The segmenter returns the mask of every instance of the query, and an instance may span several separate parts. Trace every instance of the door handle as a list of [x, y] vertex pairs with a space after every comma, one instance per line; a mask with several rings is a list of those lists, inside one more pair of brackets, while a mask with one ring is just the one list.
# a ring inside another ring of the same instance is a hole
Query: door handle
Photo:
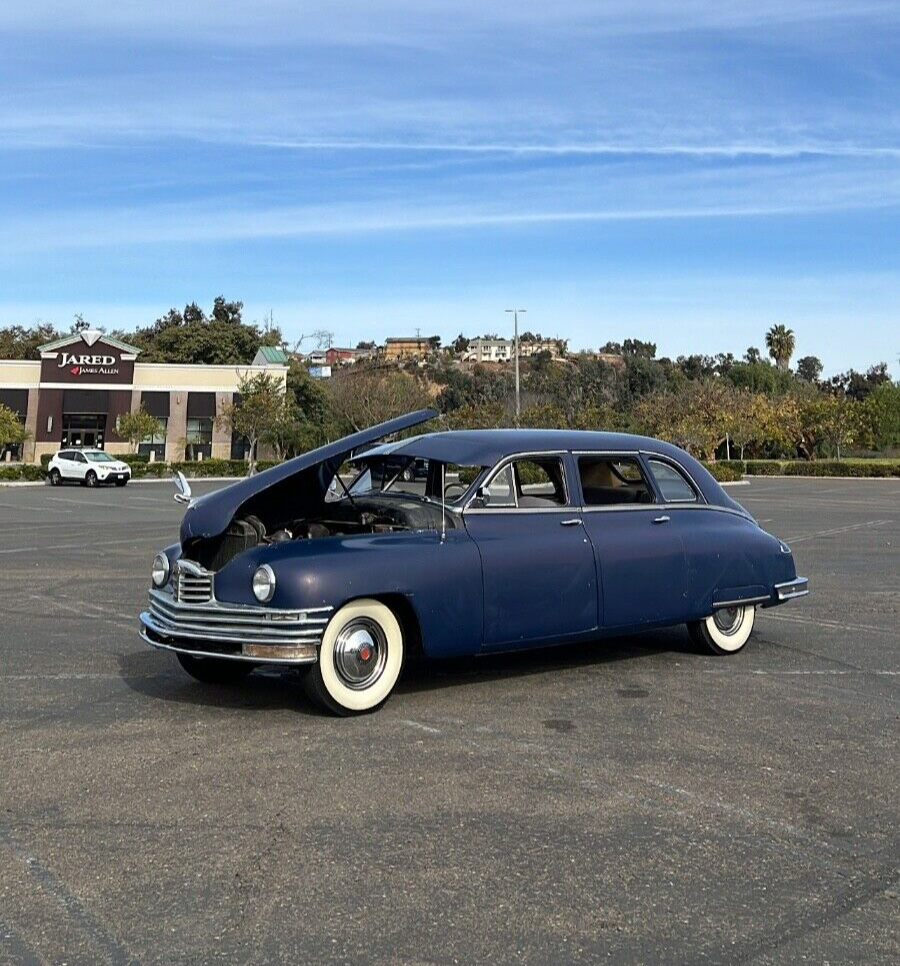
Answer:
[[574, 518], [560, 521], [560, 526], [569, 526], [578, 525], [582, 523], [581, 518]]
[[655, 524], [662, 524], [670, 522], [670, 518], [667, 514], [654, 519], [652, 522]]

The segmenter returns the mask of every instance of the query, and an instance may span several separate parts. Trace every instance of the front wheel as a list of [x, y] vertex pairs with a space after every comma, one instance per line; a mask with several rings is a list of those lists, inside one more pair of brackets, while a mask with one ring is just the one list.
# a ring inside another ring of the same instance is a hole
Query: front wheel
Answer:
[[689, 623], [688, 628], [694, 641], [716, 655], [734, 654], [741, 650], [750, 638], [754, 626], [756, 609], [754, 605], [719, 608], [709, 617], [701, 621]]
[[85, 479], [85, 485], [92, 488], [98, 486], [98, 478], [95, 472], [91, 470], [86, 474]]
[[197, 658], [187, 654], [177, 653], [177, 658], [183, 669], [195, 679], [204, 683], [219, 684], [232, 684], [240, 682], [252, 671], [255, 666], [252, 662], [212, 658]]
[[378, 708], [387, 700], [399, 677], [404, 657], [404, 644], [402, 631], [396, 616], [385, 604], [369, 599], [360, 599], [346, 605], [338, 611], [327, 626], [319, 652], [318, 662], [312, 666], [303, 683], [309, 696], [324, 709], [338, 715], [347, 716], [370, 712]]

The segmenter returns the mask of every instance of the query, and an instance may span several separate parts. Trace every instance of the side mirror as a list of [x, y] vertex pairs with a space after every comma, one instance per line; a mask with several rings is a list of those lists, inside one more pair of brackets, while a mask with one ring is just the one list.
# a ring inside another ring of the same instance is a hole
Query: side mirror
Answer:
[[486, 504], [485, 497], [485, 492], [483, 487], [479, 487], [469, 505], [471, 508], [480, 509], [485, 508]]
[[173, 497], [177, 503], [190, 505], [192, 501], [192, 493], [190, 485], [184, 475], [181, 471], [177, 471], [174, 475], [174, 483], [176, 491]]

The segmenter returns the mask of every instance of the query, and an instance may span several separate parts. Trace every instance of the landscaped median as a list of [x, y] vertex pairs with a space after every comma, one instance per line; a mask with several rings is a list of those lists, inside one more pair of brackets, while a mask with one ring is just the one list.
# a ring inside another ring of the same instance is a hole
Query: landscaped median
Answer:
[[882, 478], [900, 478], [900, 459], [879, 459], [875, 458], [857, 459], [836, 460], [740, 460], [720, 461], [707, 467], [713, 470], [713, 465], [717, 468], [730, 468], [741, 474], [748, 476], [794, 476], [817, 477]]

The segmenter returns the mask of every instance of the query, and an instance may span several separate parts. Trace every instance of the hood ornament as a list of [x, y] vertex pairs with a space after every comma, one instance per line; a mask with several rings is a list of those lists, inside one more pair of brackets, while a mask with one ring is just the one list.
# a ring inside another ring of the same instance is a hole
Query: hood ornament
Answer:
[[192, 497], [192, 490], [182, 471], [176, 471], [174, 475], [174, 483], [176, 491], [174, 495], [174, 500], [178, 503], [190, 506], [194, 501]]

